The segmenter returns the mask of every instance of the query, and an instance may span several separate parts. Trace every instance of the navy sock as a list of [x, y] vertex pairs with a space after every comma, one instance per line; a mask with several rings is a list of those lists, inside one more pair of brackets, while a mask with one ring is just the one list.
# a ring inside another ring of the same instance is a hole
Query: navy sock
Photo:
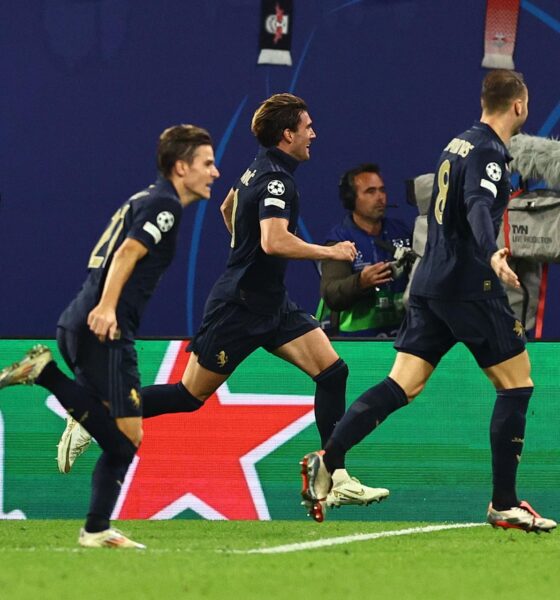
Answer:
[[496, 510], [505, 510], [519, 504], [516, 492], [516, 474], [522, 451], [524, 440], [527, 408], [533, 391], [532, 387], [499, 390], [491, 419], [490, 430], [490, 438], [492, 454], [493, 487], [492, 504]]
[[327, 469], [332, 472], [343, 464], [345, 454], [371, 432], [393, 412], [408, 404], [408, 399], [403, 389], [391, 378], [387, 377], [382, 382], [363, 393], [350, 407], [336, 427], [329, 441], [326, 445], [324, 459]]
[[181, 382], [173, 384], [154, 385], [142, 388], [141, 394], [143, 405], [143, 418], [148, 418], [169, 413], [192, 412], [197, 410], [202, 407], [204, 403], [192, 395]]
[[99, 458], [93, 472], [92, 479], [92, 492], [89, 510], [85, 526], [86, 531], [92, 533], [109, 529], [111, 515], [118, 499], [123, 482], [130, 464], [134, 456], [134, 451], [130, 451], [118, 453], [103, 452]]
[[346, 364], [342, 359], [338, 359], [336, 362], [313, 378], [316, 384], [315, 401], [314, 406], [316, 423], [321, 439], [321, 447], [324, 447], [333, 432], [337, 422], [341, 419], [345, 411], [346, 395], [346, 383], [348, 375], [348, 368]]
[[88, 389], [78, 384], [63, 373], [54, 361], [47, 364], [38, 378], [36, 383], [53, 393], [71, 416], [79, 422], [96, 440], [101, 448], [106, 451], [115, 451], [126, 454], [132, 449], [134, 455], [135, 447], [126, 435], [121, 432], [106, 408]]

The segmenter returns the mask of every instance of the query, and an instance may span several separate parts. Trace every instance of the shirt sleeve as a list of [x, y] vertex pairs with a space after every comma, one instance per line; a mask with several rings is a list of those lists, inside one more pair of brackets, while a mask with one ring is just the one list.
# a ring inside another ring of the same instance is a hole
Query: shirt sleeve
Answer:
[[294, 182], [287, 174], [280, 172], [273, 172], [268, 174], [263, 178], [259, 195], [259, 220], [270, 218], [279, 218], [290, 219], [291, 209], [297, 194]]
[[464, 188], [464, 199], [467, 217], [474, 237], [483, 255], [488, 261], [492, 254], [497, 251], [496, 235], [492, 218], [491, 208], [498, 195], [500, 189], [508, 177], [505, 158], [498, 150], [487, 150], [473, 156], [466, 172]]
[[169, 197], [162, 198], [153, 198], [146, 201], [134, 216], [134, 220], [131, 227], [128, 232], [127, 237], [135, 239], [147, 247], [150, 253], [165, 242], [172, 241], [176, 238], [182, 214], [182, 207], [178, 201]]

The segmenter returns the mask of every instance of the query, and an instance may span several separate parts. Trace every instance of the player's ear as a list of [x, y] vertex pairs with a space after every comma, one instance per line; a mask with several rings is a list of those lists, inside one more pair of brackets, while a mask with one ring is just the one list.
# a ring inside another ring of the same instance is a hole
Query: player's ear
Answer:
[[182, 177], [188, 174], [189, 168], [189, 164], [182, 160], [177, 160], [175, 163], [174, 168], [177, 174], [178, 175]]
[[294, 132], [288, 128], [285, 128], [283, 132], [283, 139], [287, 142], [291, 144], [294, 138]]

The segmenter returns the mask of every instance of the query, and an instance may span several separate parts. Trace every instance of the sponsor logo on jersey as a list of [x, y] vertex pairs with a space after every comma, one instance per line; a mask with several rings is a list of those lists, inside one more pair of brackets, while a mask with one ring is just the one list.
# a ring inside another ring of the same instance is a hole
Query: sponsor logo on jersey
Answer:
[[284, 194], [285, 190], [285, 186], [282, 181], [278, 180], [273, 180], [268, 183], [267, 188], [268, 192], [276, 196], [280, 196]]
[[486, 165], [486, 172], [489, 178], [495, 182], [501, 181], [502, 174], [502, 170], [500, 166], [495, 162], [491, 162]]
[[157, 215], [156, 220], [157, 225], [160, 230], [164, 233], [170, 231], [174, 224], [174, 217], [172, 213], [168, 211], [162, 211]]

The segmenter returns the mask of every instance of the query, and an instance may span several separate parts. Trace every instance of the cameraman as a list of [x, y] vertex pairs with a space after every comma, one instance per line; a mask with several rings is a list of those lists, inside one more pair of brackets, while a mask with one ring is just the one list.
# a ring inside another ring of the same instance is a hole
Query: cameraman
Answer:
[[332, 336], [337, 334], [386, 338], [395, 336], [404, 315], [403, 296], [414, 255], [403, 248], [411, 248], [412, 230], [401, 221], [386, 218], [387, 198], [384, 183], [377, 165], [366, 163], [347, 171], [339, 181], [339, 194], [344, 208], [348, 211], [343, 221], [332, 229], [326, 239], [326, 244], [330, 245], [347, 240], [355, 242], [358, 257], [352, 262], [323, 260], [320, 291], [322, 299], [316, 315]]

